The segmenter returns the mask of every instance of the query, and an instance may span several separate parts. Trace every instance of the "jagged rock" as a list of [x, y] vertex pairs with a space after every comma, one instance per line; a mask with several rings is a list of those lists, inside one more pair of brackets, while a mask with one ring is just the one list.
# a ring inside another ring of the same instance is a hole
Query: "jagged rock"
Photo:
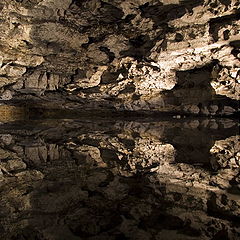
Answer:
[[16, 82], [14, 81], [16, 80], [8, 78], [4, 77], [0, 77], [0, 87], [4, 87], [3, 86]]
[[[102, 109], [138, 111], [161, 112], [184, 112], [189, 114], [214, 115], [225, 115], [224, 108], [216, 110], [210, 109], [188, 109], [188, 105], [216, 106], [223, 105], [237, 110], [237, 100], [239, 100], [239, 21], [238, 17], [239, 5], [237, 0], [222, 1], [218, 0], [213, 2], [206, 0], [192, 1], [147, 1], [143, 0], [131, 1], [100, 1], [96, 0], [86, 1], [75, 1], [65, 0], [60, 2], [56, 0], [46, 1], [10, 1], [3, 0], [1, 4], [1, 13], [0, 22], [1, 26], [0, 87], [11, 92], [11, 97], [2, 97], [2, 100], [17, 101], [30, 104], [43, 108]], [[226, 108], [226, 114], [230, 113]]]
[[1, 164], [1, 167], [5, 168], [3, 169], [9, 172], [10, 171], [22, 170], [26, 169], [26, 164], [23, 162], [19, 160], [8, 160], [10, 161], [5, 162], [7, 163]]
[[24, 67], [13, 66], [6, 64], [8, 65], [3, 66], [0, 70], [0, 75], [6, 75], [10, 77], [19, 77], [23, 75], [26, 71], [26, 68]]

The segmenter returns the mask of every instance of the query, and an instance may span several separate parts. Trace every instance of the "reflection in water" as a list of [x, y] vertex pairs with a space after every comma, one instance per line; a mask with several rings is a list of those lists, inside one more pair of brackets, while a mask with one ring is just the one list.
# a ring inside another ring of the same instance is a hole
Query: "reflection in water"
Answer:
[[52, 240], [87, 239], [95, 240], [106, 239], [141, 239], [145, 240], [176, 239], [239, 239], [240, 207], [239, 146], [238, 123], [230, 119], [159, 120], [140, 120], [136, 121], [119, 120], [113, 121], [97, 120], [93, 121], [67, 120], [50, 120], [6, 123], [0, 127], [0, 189], [1, 193], [0, 204], [0, 229], [1, 239], [17, 240], [22, 239]]
[[26, 118], [28, 113], [27, 114], [28, 110], [23, 107], [14, 106], [6, 105], [1, 105], [1, 102], [0, 105], [0, 123], [3, 122], [7, 122], [17, 120], [22, 120]]

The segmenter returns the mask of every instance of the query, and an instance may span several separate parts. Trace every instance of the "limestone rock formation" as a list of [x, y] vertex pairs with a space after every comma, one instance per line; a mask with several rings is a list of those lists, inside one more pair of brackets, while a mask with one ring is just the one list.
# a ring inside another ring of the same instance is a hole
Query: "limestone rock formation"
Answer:
[[240, 4], [238, 0], [197, 0], [193, 1], [181, 0], [81, 0], [2, 0], [0, 4], [0, 99], [6, 104], [19, 102], [40, 108], [84, 109], [141, 111], [162, 112], [182, 112], [191, 114], [210, 115], [227, 115], [235, 113], [238, 109], [240, 78], [240, 40], [239, 36], [240, 22], [239, 18], [240, 10]]

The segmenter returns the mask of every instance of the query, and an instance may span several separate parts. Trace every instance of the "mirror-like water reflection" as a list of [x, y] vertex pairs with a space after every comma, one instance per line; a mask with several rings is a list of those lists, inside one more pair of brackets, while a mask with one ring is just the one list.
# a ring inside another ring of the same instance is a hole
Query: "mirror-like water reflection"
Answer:
[[126, 120], [66, 120], [37, 120], [1, 124], [0, 135], [0, 192], [0, 233], [3, 240], [16, 240], [23, 239], [50, 240], [89, 239], [93, 240], [118, 239], [156, 240], [179, 239], [240, 239], [240, 178], [239, 174], [240, 152], [238, 125], [237, 121], [230, 119], [204, 119]]

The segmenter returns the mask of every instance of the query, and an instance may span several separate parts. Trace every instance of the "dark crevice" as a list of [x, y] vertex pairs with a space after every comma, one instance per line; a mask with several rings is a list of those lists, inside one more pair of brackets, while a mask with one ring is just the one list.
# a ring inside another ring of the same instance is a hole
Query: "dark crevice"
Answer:
[[139, 7], [140, 8], [142, 17], [149, 18], [151, 18], [157, 26], [158, 26], [164, 22], [167, 22], [181, 17], [185, 14], [190, 11], [195, 7], [201, 5], [205, 1], [201, 0], [197, 0], [195, 1], [181, 1], [180, 5], [178, 4], [172, 4], [164, 5], [161, 3], [159, 3], [153, 6], [148, 3], [145, 4]]
[[109, 48], [101, 46], [100, 48], [99, 46], [99, 50], [103, 52], [108, 55], [109, 61], [110, 64], [115, 58], [115, 54], [112, 52], [111, 52]]
[[[238, 10], [237, 13], [225, 16], [218, 17], [216, 18], [210, 19], [209, 24], [210, 25], [209, 32], [213, 38], [215, 40], [213, 41], [218, 41], [219, 38], [218, 33], [220, 29], [224, 26], [228, 25], [232, 25], [234, 23], [232, 22], [240, 19], [240, 10]], [[228, 40], [227, 38], [226, 40]], [[228, 37], [229, 39], [229, 36]]]
[[127, 50], [121, 51], [120, 54], [124, 57], [128, 56], [133, 57], [136, 59], [140, 61], [145, 59], [149, 56], [150, 52], [150, 51], [153, 47], [154, 46], [157, 39], [153, 40], [150, 39], [149, 36], [145, 35], [139, 35], [138, 37], [131, 39], [129, 39], [130, 48]]

